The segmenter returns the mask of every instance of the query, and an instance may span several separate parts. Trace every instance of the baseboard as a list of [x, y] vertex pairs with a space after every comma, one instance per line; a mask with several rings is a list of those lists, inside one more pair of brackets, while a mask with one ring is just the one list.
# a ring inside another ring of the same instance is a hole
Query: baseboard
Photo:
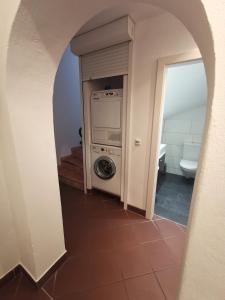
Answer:
[[65, 251], [52, 265], [36, 282], [36, 285], [39, 286], [43, 285], [43, 284], [57, 269], [64, 263], [67, 258], [67, 251]]
[[67, 255], [67, 252], [65, 252], [49, 269], [37, 280], [35, 280], [28, 270], [21, 264], [17, 265], [15, 268], [10, 271], [4, 276], [0, 279], [0, 287], [5, 284], [9, 281], [16, 277], [19, 273], [21, 273], [30, 281], [35, 285], [38, 287], [41, 287], [46, 280], [55, 272], [66, 259]]
[[146, 215], [146, 211], [142, 209], [136, 207], [129, 204], [128, 204], [127, 208], [129, 208], [127, 209], [138, 214], [144, 216]]

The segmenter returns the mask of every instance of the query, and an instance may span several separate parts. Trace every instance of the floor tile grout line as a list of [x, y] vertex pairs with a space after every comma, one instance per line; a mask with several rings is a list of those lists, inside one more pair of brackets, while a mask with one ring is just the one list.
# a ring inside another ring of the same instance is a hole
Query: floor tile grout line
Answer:
[[155, 279], [156, 279], [157, 282], [164, 296], [165, 300], [167, 300], [167, 298], [162, 286], [156, 274], [156, 272], [153, 273]]
[[18, 292], [21, 284], [23, 275], [22, 272], [19, 272], [19, 277], [18, 284], [17, 284], [13, 298], [16, 299], [17, 295]]
[[127, 278], [125, 277], [122, 279], [126, 281], [127, 280], [131, 280], [137, 278], [142, 277], [153, 274], [157, 273], [162, 272], [169, 269], [173, 268], [177, 265], [174, 263], [171, 264], [166, 266], [159, 270], [154, 270], [153, 267], [151, 272], [145, 272], [141, 274], [128, 277]]
[[142, 277], [153, 274], [154, 272], [153, 268], [151, 272], [145, 272], [141, 274], [132, 276], [125, 278], [124, 276], [124, 279], [125, 281], [135, 279], [141, 277]]
[[126, 280], [124, 278], [123, 282], [123, 286], [125, 290], [126, 294], [128, 300], [130, 300], [130, 299], [127, 286], [126, 284]]
[[47, 295], [49, 299], [54, 300], [54, 297], [50, 296], [46, 290], [42, 287], [41, 290]]
[[[65, 263], [64, 261], [64, 264], [57, 269], [52, 276], [54, 276], [54, 279], [52, 289], [52, 296], [54, 300], [54, 298], [55, 288], [57, 275], [59, 270]], [[42, 285], [41, 289], [42, 289], [47, 293], [48, 293], [44, 286], [45, 286], [45, 284], [53, 277], [49, 277], [47, 281]]]
[[[81, 294], [88, 293], [97, 289], [111, 286], [116, 284], [121, 283], [125, 280], [123, 278], [120, 280], [118, 280], [103, 284], [97, 285], [93, 287], [91, 287], [87, 289], [80, 291], [76, 291], [75, 293], [75, 291], [64, 294], [63, 296], [73, 294]], [[55, 299], [54, 297], [53, 299]], [[55, 298], [55, 295], [54, 296]]]
[[[171, 264], [173, 265], [167, 266], [167, 267], [162, 269], [158, 271], [156, 271], [153, 269], [152, 268], [152, 272], [148, 272], [141, 274], [133, 276], [128, 278], [124, 277], [124, 275], [122, 271], [121, 274], [121, 280], [118, 280], [103, 284], [97, 285], [93, 287], [80, 291], [79, 292], [79, 293], [87, 293], [91, 291], [93, 291], [97, 289], [106, 287], [111, 286], [118, 283], [123, 283], [127, 281], [127, 280], [131, 280], [137, 278], [143, 277], [149, 275], [154, 275], [155, 277], [155, 273], [163, 271], [169, 269], [173, 266], [175, 266], [175, 264]], [[78, 293], [78, 292], [72, 292], [73, 293], [68, 293], [69, 296], [69, 294]], [[55, 295], [54, 296], [52, 299], [54, 299]], [[129, 295], [128, 298], [129, 300]], [[65, 295], [67, 295], [66, 293]]]
[[60, 269], [59, 269], [55, 272], [54, 276], [53, 289], [52, 291], [53, 295], [53, 299], [55, 295], [56, 284], [57, 276]]

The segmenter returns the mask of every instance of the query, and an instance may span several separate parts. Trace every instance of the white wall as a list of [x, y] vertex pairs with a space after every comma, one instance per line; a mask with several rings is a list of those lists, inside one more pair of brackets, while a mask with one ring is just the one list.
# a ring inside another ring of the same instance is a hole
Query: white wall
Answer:
[[0, 161], [0, 242], [1, 240], [0, 247], [0, 278], [10, 271], [16, 266], [18, 262], [19, 256], [17, 245], [16, 234], [13, 222], [13, 218], [10, 205], [9, 198], [7, 192], [7, 188], [5, 180], [3, 176], [4, 172], [3, 168], [2, 161]]
[[[133, 66], [132, 95], [132, 111], [131, 158], [129, 177], [130, 182], [128, 200], [131, 205], [144, 209], [146, 205], [147, 178], [148, 174], [150, 147], [150, 137], [154, 100], [154, 95], [156, 78], [157, 64], [158, 58], [181, 53], [195, 49], [196, 45], [192, 37], [183, 25], [173, 16], [169, 14], [163, 14], [154, 18], [143, 21], [136, 24], [135, 31]], [[135, 138], [141, 138], [141, 146], [135, 146], [134, 143]]]
[[180, 168], [180, 160], [182, 159], [183, 145], [185, 143], [200, 143], [201, 145], [202, 140], [205, 121], [206, 110], [206, 106], [204, 105], [182, 113], [171, 116], [173, 117], [168, 118], [163, 122], [162, 137], [162, 143], [167, 144], [166, 155], [167, 173], [182, 175], [182, 172]]
[[54, 126], [56, 149], [58, 164], [60, 161], [60, 157], [62, 157], [70, 154], [72, 147], [80, 145], [80, 137], [78, 131], [81, 126], [80, 97], [80, 89], [79, 66], [79, 58], [74, 55], [71, 51], [69, 45], [65, 51], [61, 60], [57, 71], [54, 85], [53, 100], [54, 122]]
[[[4, 23], [4, 27], [0, 34], [0, 47], [1, 51], [0, 60], [0, 70], [1, 68], [0, 77], [0, 278], [10, 271], [13, 267], [19, 263], [20, 259], [20, 254], [19, 252], [20, 244], [19, 240], [21, 236], [25, 237], [28, 230], [28, 228], [24, 228], [23, 232], [19, 232], [16, 227], [16, 219], [12, 209], [16, 201], [20, 202], [20, 206], [18, 206], [18, 214], [22, 205], [22, 196], [20, 188], [20, 181], [17, 167], [18, 165], [15, 153], [14, 144], [12, 134], [6, 94], [6, 56], [8, 48], [8, 39], [12, 23], [19, 5], [19, 1], [16, 0], [11, 2], [6, 6], [4, 2], [0, 2], [0, 9], [2, 22]], [[26, 221], [23, 214], [23, 217], [20, 221], [21, 225], [20, 229]], [[25, 238], [23, 240], [23, 247], [27, 247], [27, 242]], [[32, 255], [25, 252], [23, 253], [27, 255], [27, 261]], [[30, 264], [31, 269], [32, 271], [32, 264]]]
[[[49, 58], [44, 45], [37, 47], [37, 43], [41, 40], [36, 26], [25, 3], [18, 14], [19, 24], [26, 22], [26, 29], [18, 34], [19, 41], [16, 45], [16, 55], [7, 66], [6, 53], [11, 57], [12, 52], [8, 50], [8, 40], [1, 39], [1, 54], [0, 58], [1, 70], [5, 70], [0, 73], [0, 106], [1, 104], [0, 115], [1, 128], [0, 132], [1, 152], [4, 170], [4, 176], [7, 188], [7, 192], [12, 210], [13, 222], [17, 239], [17, 247], [20, 256], [10, 258], [16, 260], [18, 265], [20, 262], [35, 280], [39, 280], [43, 275], [65, 252], [63, 228], [55, 151], [49, 149], [55, 149], [54, 137], [52, 100], [53, 84], [56, 67], [53, 60]], [[7, 24], [14, 20], [9, 6], [3, 5], [3, 10], [9, 8], [8, 14], [3, 14], [6, 20], [4, 29], [7, 33]], [[39, 87], [41, 83], [50, 93], [51, 97], [47, 99]], [[31, 31], [35, 34], [31, 36], [35, 41], [33, 51], [28, 37]], [[48, 85], [50, 68], [55, 66], [51, 79], [50, 89]], [[8, 81], [6, 85], [6, 67], [8, 70], [7, 75], [17, 83], [12, 84]], [[40, 74], [36, 80], [32, 80], [33, 86], [27, 83], [34, 75]], [[22, 53], [24, 59], [31, 59], [31, 63], [26, 63], [19, 58]], [[25, 91], [31, 95], [27, 99], [24, 95]], [[24, 155], [18, 157], [18, 151]], [[14, 43], [14, 37], [9, 42]], [[38, 160], [35, 152], [40, 156]], [[10, 72], [12, 65], [14, 70]], [[16, 1], [14, 1], [15, 8], [16, 10]], [[12, 120], [16, 122], [12, 125]], [[7, 226], [4, 230], [8, 230]], [[13, 95], [16, 90], [16, 95]]]

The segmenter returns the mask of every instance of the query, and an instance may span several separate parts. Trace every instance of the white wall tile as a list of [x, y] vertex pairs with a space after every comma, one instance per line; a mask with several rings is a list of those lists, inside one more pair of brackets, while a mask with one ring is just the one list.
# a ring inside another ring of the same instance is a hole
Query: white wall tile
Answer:
[[186, 134], [176, 133], [166, 133], [164, 139], [165, 139], [165, 143], [167, 144], [176, 145], [183, 145], [184, 141], [189, 140], [191, 143], [191, 138], [190, 136]]
[[202, 135], [204, 128], [204, 122], [200, 121], [192, 121], [191, 124], [191, 134], [198, 135]]
[[166, 155], [170, 156], [174, 156], [181, 157], [182, 155], [183, 150], [183, 146], [181, 145], [172, 145], [168, 144], [166, 148]]
[[[162, 137], [162, 143], [167, 144], [166, 155], [167, 168], [167, 172], [179, 175], [183, 175], [179, 165], [180, 161], [183, 156], [183, 143], [202, 143], [202, 134], [204, 129], [205, 109], [204, 107], [200, 107], [190, 111], [171, 117], [170, 119], [164, 120], [163, 126]], [[190, 153], [190, 159], [195, 157], [194, 153]]]
[[202, 136], [200, 135], [192, 135], [192, 142], [195, 143], [201, 143], [202, 141]]
[[192, 143], [192, 136], [193, 135], [189, 134], [185, 136], [183, 143]]
[[191, 128], [191, 121], [187, 120], [165, 120], [164, 131], [164, 132], [169, 133], [189, 133]]
[[191, 144], [184, 148], [183, 158], [187, 160], [189, 160], [198, 161], [199, 157], [200, 149], [200, 144], [196, 143], [191, 143]]

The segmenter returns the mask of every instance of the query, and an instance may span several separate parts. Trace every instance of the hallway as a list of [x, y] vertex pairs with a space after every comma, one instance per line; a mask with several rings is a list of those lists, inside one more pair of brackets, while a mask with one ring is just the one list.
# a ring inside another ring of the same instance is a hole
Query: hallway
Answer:
[[66, 246], [68, 252], [67, 259], [40, 289], [36, 289], [23, 275], [19, 274], [10, 282], [0, 289], [0, 299], [24, 299], [41, 299], [46, 300], [50, 299], [67, 300], [73, 299], [110, 300], [175, 300], [176, 287], [178, 279], [179, 268], [185, 236], [185, 228], [170, 221], [155, 217], [153, 223], [134, 213], [125, 212], [116, 198], [96, 191], [86, 195], [81, 191], [65, 185], [61, 185], [61, 194]]

